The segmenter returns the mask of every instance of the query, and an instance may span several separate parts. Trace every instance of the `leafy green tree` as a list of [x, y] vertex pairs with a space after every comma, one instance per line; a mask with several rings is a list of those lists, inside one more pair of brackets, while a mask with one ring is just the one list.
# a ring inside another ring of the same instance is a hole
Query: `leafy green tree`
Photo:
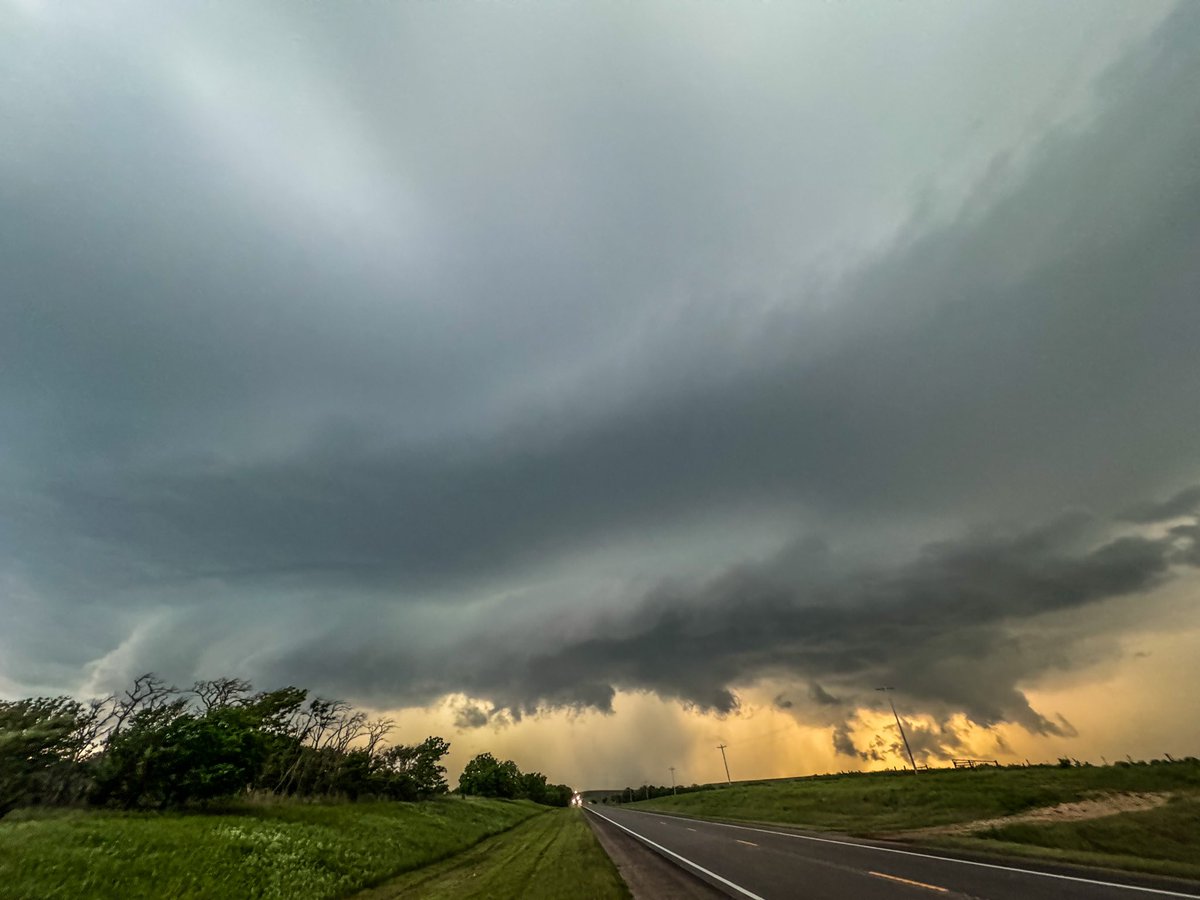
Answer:
[[70, 778], [76, 756], [80, 748], [80, 726], [85, 714], [82, 705], [66, 697], [51, 698], [31, 698], [14, 701], [0, 701], [0, 817], [19, 806], [50, 802], [62, 794], [64, 782]]
[[449, 751], [451, 745], [440, 737], [430, 736], [420, 744], [408, 746], [401, 745], [390, 748], [382, 753], [382, 758], [388, 774], [387, 793], [397, 799], [412, 800], [447, 793], [446, 770], [441, 761]]
[[559, 807], [565, 807], [569, 806], [575, 794], [574, 790], [571, 786], [564, 784], [557, 784], [555, 785], [548, 785], [545, 791], [543, 800], [539, 801], [547, 805]]
[[548, 785], [546, 776], [538, 772], [522, 773], [512, 760], [499, 761], [491, 753], [481, 753], [467, 763], [459, 780], [460, 793], [488, 797], [529, 799], [542, 804], [557, 806], [567, 806], [575, 793], [568, 785]]
[[291, 793], [290, 787], [299, 768], [304, 750], [301, 732], [302, 708], [307, 697], [307, 691], [296, 687], [287, 687], [273, 691], [261, 692], [248, 699], [246, 706], [257, 716], [264, 743], [264, 760], [254, 784], [255, 789], [276, 793]]
[[331, 792], [345, 797], [350, 800], [357, 800], [360, 796], [385, 793], [387, 779], [381, 775], [382, 764], [381, 760], [364, 749], [357, 749], [344, 754], [331, 768], [333, 773], [330, 786]]
[[[305, 690], [294, 687], [253, 694], [250, 682], [230, 677], [198, 682], [182, 691], [149, 672], [137, 678], [128, 690], [84, 705], [68, 698], [0, 701], [0, 816], [19, 805], [90, 802], [127, 808], [176, 806], [206, 802], [254, 790], [302, 796], [384, 797], [412, 801], [448, 791], [443, 763], [450, 744], [433, 735], [421, 743], [387, 748], [383, 741], [395, 723], [385, 718], [372, 720], [343, 701], [309, 697]], [[513, 762], [496, 763], [485, 788], [491, 796], [516, 796], [521, 790], [520, 773]]]
[[459, 791], [464, 794], [469, 794], [487, 797], [512, 799], [518, 796], [521, 789], [519, 769], [512, 760], [498, 761], [492, 754], [484, 752], [478, 755], [467, 763], [459, 780]]
[[187, 709], [185, 700], [179, 699], [158, 707], [137, 712], [122, 731], [111, 738], [103, 756], [97, 762], [93, 798], [99, 802], [127, 807], [150, 806], [164, 807], [231, 796], [252, 786], [266, 757], [267, 743], [257, 711], [243, 706], [216, 706], [199, 716]]
[[539, 772], [521, 773], [518, 780], [519, 784], [519, 791], [518, 796], [539, 803], [545, 803], [547, 794], [547, 781], [546, 776]]

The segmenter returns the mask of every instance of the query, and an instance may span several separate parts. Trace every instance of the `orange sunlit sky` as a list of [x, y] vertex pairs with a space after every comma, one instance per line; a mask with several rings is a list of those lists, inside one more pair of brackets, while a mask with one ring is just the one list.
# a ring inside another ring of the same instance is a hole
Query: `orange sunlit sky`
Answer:
[[[737, 714], [717, 716], [645, 693], [620, 693], [611, 714], [548, 712], [482, 729], [455, 728], [456, 710], [469, 700], [457, 695], [429, 708], [386, 711], [412, 740], [426, 733], [449, 736], [452, 748], [448, 766], [453, 774], [472, 756], [483, 751], [514, 759], [581, 790], [670, 783], [672, 765], [679, 784], [706, 783], [725, 779], [718, 745], [724, 742], [735, 781], [853, 770], [878, 770], [907, 765], [890, 710], [880, 705], [852, 710], [856, 744], [868, 748], [882, 739], [881, 759], [862, 759], [835, 753], [830, 728], [816, 727], [774, 703], [787, 682], [756, 683], [742, 691], [743, 706]], [[1188, 687], [1197, 679], [1196, 647], [1200, 645], [1200, 621], [1195, 580], [1154, 597], [1157, 625], [1131, 630], [1111, 647], [1107, 638], [1099, 638], [1096, 664], [1046, 678], [1026, 688], [1032, 707], [1064, 716], [1079, 733], [1073, 736], [1037, 735], [1007, 723], [984, 729], [957, 715], [950, 722], [956, 742], [951, 753], [918, 753], [919, 764], [948, 765], [952, 756], [1015, 762], [1052, 762], [1064, 757], [1095, 763], [1192, 755], [1200, 745], [1200, 696]], [[896, 696], [903, 721], [911, 732], [936, 732], [942, 727], [936, 718], [904, 710], [903, 692]]]

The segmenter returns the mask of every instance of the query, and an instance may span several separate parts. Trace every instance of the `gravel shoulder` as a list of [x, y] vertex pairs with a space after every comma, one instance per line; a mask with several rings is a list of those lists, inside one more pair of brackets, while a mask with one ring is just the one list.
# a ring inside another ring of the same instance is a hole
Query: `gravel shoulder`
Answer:
[[584, 816], [600, 845], [608, 855], [635, 900], [661, 900], [666, 897], [675, 900], [716, 900], [727, 896], [662, 856], [651, 848], [595, 815]]

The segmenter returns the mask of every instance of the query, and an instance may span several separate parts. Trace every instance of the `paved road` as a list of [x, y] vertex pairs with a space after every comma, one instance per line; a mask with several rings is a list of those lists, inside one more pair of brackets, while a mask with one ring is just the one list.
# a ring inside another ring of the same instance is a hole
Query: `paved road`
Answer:
[[595, 815], [589, 815], [585, 818], [602, 847], [614, 864], [630, 892], [633, 900], [728, 900], [728, 891], [717, 888], [665, 855], [623, 831], [618, 826]]
[[899, 898], [977, 898], [981, 900], [1146, 900], [1163, 897], [1200, 898], [1200, 887], [1068, 867], [1043, 866], [1035, 862], [1008, 865], [954, 858], [887, 844], [760, 827], [730, 825], [627, 809], [586, 807], [588, 813], [607, 820], [734, 897], [762, 900], [844, 900], [895, 900]]

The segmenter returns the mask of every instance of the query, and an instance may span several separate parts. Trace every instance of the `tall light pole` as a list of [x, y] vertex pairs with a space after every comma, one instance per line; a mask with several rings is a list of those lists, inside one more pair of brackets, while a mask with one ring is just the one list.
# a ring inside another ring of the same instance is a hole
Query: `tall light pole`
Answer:
[[671, 773], [672, 781], [672, 794], [675, 795], [676, 793], [675, 771], [675, 767], [671, 766], [673, 767], [669, 767]]
[[723, 760], [727, 777], [727, 783], [732, 784], [725, 752], [726, 747], [723, 743], [717, 748], [720, 750]]
[[[905, 748], [913, 768], [914, 774], [918, 773], [917, 766], [904, 730], [893, 702], [889, 695], [888, 700], [903, 741]], [[886, 687], [878, 687], [874, 689], [881, 692], [887, 692], [894, 691], [894, 687], [888, 686]]]

